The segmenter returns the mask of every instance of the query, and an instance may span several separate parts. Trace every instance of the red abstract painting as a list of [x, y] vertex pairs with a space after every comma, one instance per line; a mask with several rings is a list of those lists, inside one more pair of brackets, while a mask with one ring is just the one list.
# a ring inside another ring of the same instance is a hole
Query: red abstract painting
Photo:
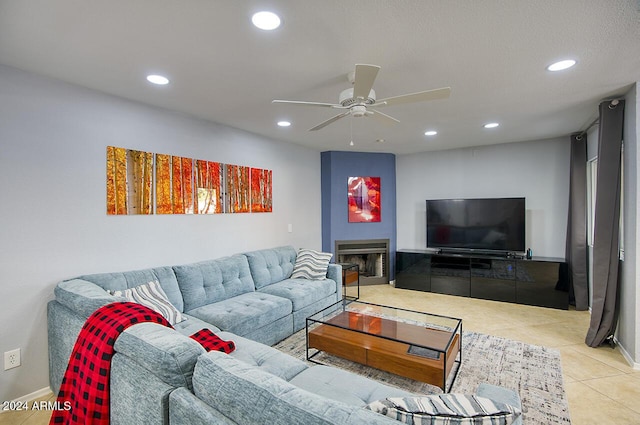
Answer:
[[348, 177], [348, 222], [381, 222], [381, 216], [380, 177]]

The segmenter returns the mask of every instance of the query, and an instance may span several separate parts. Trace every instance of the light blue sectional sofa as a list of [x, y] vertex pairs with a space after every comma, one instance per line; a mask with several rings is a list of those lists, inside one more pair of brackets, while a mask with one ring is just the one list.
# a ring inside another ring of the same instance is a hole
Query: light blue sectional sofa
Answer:
[[[380, 397], [410, 395], [405, 392], [341, 370], [322, 366], [312, 366], [269, 347], [304, 327], [306, 317], [341, 299], [341, 267], [330, 263], [325, 280], [290, 279], [296, 259], [296, 249], [288, 246], [245, 253], [198, 263], [125, 272], [88, 275], [60, 282], [54, 290], [55, 299], [48, 304], [48, 322], [50, 385], [54, 393], [59, 389], [73, 345], [84, 322], [99, 307], [122, 299], [107, 293], [158, 281], [170, 302], [187, 318], [172, 329], [152, 323], [142, 323], [129, 328], [117, 339], [111, 368], [111, 424], [202, 424], [265, 423], [276, 412], [290, 412], [291, 420], [281, 417], [277, 423], [357, 423], [386, 424], [396, 422], [361, 407]], [[208, 353], [188, 335], [207, 327], [224, 339], [234, 341], [236, 349], [231, 355]], [[257, 405], [269, 393], [273, 411]], [[253, 381], [249, 384], [243, 380], [248, 377]], [[248, 384], [253, 392], [245, 392]]]
[[[298, 254], [293, 247], [287, 246], [245, 253], [198, 263], [125, 272], [87, 275], [61, 282], [54, 288], [55, 299], [48, 304], [48, 323], [50, 387], [57, 394], [76, 338], [86, 319], [97, 309], [109, 303], [125, 300], [106, 291], [123, 291], [157, 280], [171, 303], [187, 319], [174, 325], [174, 329], [154, 323], [140, 323], [126, 329], [116, 340], [111, 364], [110, 387], [111, 425], [150, 424], [195, 425], [266, 424], [346, 424], [394, 425], [398, 421], [364, 408], [369, 403], [389, 397], [410, 397], [415, 395], [340, 369], [319, 365], [313, 366], [270, 347], [305, 327], [306, 317], [341, 299], [341, 267], [330, 263], [324, 280], [290, 279]], [[237, 348], [231, 353], [209, 352], [188, 336], [206, 327], [225, 340], [232, 340]], [[494, 388], [490, 394], [503, 399], [503, 389]]]

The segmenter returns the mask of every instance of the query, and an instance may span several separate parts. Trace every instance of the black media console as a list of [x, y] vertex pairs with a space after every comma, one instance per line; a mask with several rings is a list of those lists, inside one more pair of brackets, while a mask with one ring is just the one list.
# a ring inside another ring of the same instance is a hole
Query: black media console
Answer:
[[561, 309], [569, 309], [569, 287], [568, 268], [564, 259], [557, 258], [535, 257], [531, 259], [516, 257], [464, 254], [444, 254], [426, 250], [401, 250], [396, 252], [396, 265], [395, 286], [399, 288], [493, 300]]

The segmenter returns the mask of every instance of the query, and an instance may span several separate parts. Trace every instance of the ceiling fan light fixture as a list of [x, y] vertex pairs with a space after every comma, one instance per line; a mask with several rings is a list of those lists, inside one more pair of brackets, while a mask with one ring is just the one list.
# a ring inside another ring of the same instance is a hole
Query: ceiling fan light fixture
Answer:
[[252, 22], [257, 28], [268, 31], [276, 29], [281, 25], [281, 21], [278, 15], [272, 12], [266, 11], [261, 11], [256, 13], [252, 17]]
[[576, 64], [576, 61], [572, 59], [566, 59], [568, 60], [564, 60], [556, 62], [548, 66], [547, 69], [548, 70], [553, 72], [560, 71], [570, 68]]
[[401, 121], [374, 108], [449, 98], [451, 87], [446, 87], [401, 95], [376, 100], [376, 94], [372, 87], [374, 83], [380, 67], [376, 65], [356, 64], [355, 72], [349, 74], [349, 81], [353, 84], [352, 88], [344, 89], [339, 96], [339, 104], [332, 103], [291, 100], [273, 100], [272, 103], [279, 103], [338, 109], [343, 111], [332, 117], [309, 129], [309, 131], [317, 131], [345, 117], [372, 117], [386, 125], [395, 125]]
[[277, 122], [277, 125], [281, 127], [289, 127], [291, 124], [291, 122], [284, 120], [282, 120]]
[[484, 125], [484, 128], [489, 129], [498, 127], [500, 124], [496, 122], [492, 122]]
[[147, 81], [148, 81], [153, 84], [160, 85], [166, 85], [170, 82], [168, 78], [161, 75], [153, 74], [146, 76]]
[[438, 132], [434, 130], [429, 130], [424, 133], [427, 136], [434, 136], [438, 134]]

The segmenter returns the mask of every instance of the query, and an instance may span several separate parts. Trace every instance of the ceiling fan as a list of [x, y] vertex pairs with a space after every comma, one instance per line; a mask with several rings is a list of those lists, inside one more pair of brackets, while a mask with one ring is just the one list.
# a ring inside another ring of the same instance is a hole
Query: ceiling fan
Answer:
[[372, 88], [381, 66], [364, 64], [356, 64], [355, 71], [348, 73], [348, 80], [352, 83], [353, 87], [342, 91], [339, 96], [339, 103], [335, 104], [329, 103], [301, 101], [279, 100], [273, 100], [272, 103], [280, 103], [309, 106], [325, 107], [344, 110], [344, 111], [313, 127], [309, 131], [319, 130], [349, 115], [354, 117], [373, 116], [385, 124], [397, 124], [399, 120], [379, 111], [373, 107], [379, 107], [449, 98], [451, 88], [447, 87], [380, 99], [376, 99], [376, 94]]

